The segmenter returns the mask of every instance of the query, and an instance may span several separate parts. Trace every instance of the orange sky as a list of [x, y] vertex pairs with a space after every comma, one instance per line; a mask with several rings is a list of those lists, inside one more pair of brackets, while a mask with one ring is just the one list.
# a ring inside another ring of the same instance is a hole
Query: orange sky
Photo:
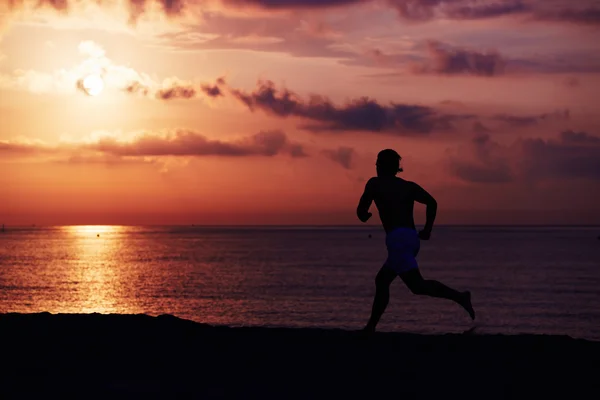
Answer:
[[[600, 119], [596, 98], [600, 83], [599, 10], [595, 1], [541, 0], [468, 1], [464, 0], [322, 0], [211, 0], [147, 1], [144, 10], [128, 0], [52, 1], [0, 2], [0, 223], [11, 225], [52, 224], [358, 224], [354, 211], [366, 180], [374, 174], [375, 155], [383, 148], [394, 148], [403, 156], [404, 178], [418, 182], [439, 200], [439, 224], [600, 224]], [[419, 223], [425, 210], [418, 209]]]

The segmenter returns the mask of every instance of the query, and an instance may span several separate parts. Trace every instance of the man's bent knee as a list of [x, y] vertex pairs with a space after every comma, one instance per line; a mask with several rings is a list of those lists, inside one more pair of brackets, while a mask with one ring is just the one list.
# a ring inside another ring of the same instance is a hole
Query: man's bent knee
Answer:
[[409, 286], [409, 290], [414, 294], [417, 295], [422, 295], [426, 293], [427, 292], [425, 287], [421, 284], [415, 284], [417, 285], [413, 285]]
[[420, 279], [418, 280], [409, 280], [405, 281], [406, 284], [409, 289], [413, 294], [420, 295], [426, 294], [428, 292], [427, 283], [425, 280]]

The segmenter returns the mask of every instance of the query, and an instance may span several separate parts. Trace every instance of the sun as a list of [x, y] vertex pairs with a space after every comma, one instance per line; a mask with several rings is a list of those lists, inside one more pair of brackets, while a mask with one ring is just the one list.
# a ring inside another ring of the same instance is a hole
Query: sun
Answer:
[[93, 74], [85, 77], [82, 83], [83, 88], [88, 95], [93, 96], [97, 96], [103, 91], [104, 87], [104, 81], [99, 75]]

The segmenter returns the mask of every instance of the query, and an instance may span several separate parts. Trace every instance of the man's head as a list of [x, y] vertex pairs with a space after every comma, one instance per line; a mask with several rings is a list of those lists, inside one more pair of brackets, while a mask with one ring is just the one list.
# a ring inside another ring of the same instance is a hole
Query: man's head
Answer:
[[377, 174], [379, 176], [395, 176], [397, 172], [402, 172], [400, 165], [401, 156], [395, 151], [391, 149], [384, 149], [378, 153], [376, 164]]

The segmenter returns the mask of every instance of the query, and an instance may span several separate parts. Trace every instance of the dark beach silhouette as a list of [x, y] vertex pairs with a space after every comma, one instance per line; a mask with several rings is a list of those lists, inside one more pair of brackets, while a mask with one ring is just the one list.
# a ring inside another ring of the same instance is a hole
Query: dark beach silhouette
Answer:
[[540, 399], [591, 399], [595, 397], [600, 362], [600, 343], [562, 336], [538, 335], [490, 335], [462, 334], [428, 335], [376, 332], [366, 341], [354, 332], [341, 330], [246, 327], [232, 328], [201, 324], [167, 315], [153, 317], [145, 315], [43, 314], [0, 314], [0, 339], [4, 346], [2, 354], [3, 373], [0, 379], [0, 399], [76, 398], [81, 399], [163, 399], [186, 398], [211, 399], [467, 399], [508, 399], [517, 398]]
[[[357, 216], [363, 222], [367, 222], [373, 214], [368, 211], [374, 201], [386, 234], [387, 259], [375, 277], [376, 291], [370, 318], [363, 330], [365, 334], [373, 333], [389, 302], [389, 286], [398, 275], [413, 294], [430, 296], [454, 301], [466, 310], [472, 319], [475, 319], [475, 312], [471, 303], [471, 295], [469, 291], [460, 292], [438, 281], [424, 279], [419, 270], [416, 258], [420, 248], [420, 240], [429, 240], [437, 212], [437, 202], [428, 192], [416, 183], [397, 177], [397, 173], [403, 171], [400, 166], [401, 156], [393, 149], [385, 149], [379, 152], [376, 163], [377, 176], [368, 180], [357, 208]], [[426, 222], [423, 230], [417, 232], [414, 221], [413, 210], [415, 201], [426, 205]]]

